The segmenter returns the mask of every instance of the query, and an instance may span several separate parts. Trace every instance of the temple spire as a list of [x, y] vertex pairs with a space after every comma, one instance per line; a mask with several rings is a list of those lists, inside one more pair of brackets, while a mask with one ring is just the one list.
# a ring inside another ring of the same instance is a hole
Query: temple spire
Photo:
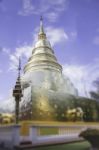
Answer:
[[46, 35], [44, 31], [43, 22], [43, 17], [41, 15], [40, 20], [40, 28], [38, 36], [38, 39], [46, 39]]
[[20, 76], [21, 66], [21, 60], [19, 56], [19, 60], [18, 71], [18, 77], [20, 80]]
[[40, 29], [39, 34], [40, 34], [44, 33], [43, 22], [43, 17], [41, 15], [40, 20]]
[[20, 59], [19, 57], [19, 61], [18, 72], [18, 76], [15, 86], [13, 90], [13, 96], [15, 99], [15, 121], [17, 125], [19, 122], [19, 104], [21, 100], [22, 96], [23, 97], [21, 84], [20, 77], [21, 63]]

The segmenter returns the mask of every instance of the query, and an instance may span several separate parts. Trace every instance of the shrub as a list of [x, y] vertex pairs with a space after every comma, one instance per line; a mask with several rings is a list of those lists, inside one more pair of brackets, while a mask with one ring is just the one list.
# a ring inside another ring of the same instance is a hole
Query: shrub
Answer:
[[86, 130], [81, 132], [79, 136], [81, 137], [85, 137], [90, 136], [99, 135], [99, 129], [95, 129], [90, 128], [86, 129]]
[[99, 129], [93, 129], [89, 128], [86, 130], [81, 132], [79, 136], [84, 138], [85, 139], [91, 144], [93, 148], [99, 148]]

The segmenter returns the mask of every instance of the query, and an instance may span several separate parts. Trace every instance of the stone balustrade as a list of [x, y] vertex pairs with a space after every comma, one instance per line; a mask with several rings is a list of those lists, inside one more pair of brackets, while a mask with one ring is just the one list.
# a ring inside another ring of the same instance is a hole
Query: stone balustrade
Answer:
[[[61, 142], [60, 143], [68, 141], [72, 141], [79, 140], [79, 136], [80, 132], [88, 128], [99, 128], [99, 126], [97, 125], [87, 125], [89, 126], [83, 125], [66, 125], [62, 126], [58, 125], [54, 126], [50, 125], [34, 125], [30, 127], [30, 138], [32, 142], [32, 144], [35, 144], [33, 145], [38, 144], [36, 145], [45, 144], [57, 143]], [[42, 135], [42, 131], [43, 129], [47, 129], [47, 130], [51, 131], [51, 129], [53, 129], [57, 130], [57, 133], [49, 134]]]
[[20, 125], [12, 125], [8, 126], [9, 125], [5, 126], [0, 126], [0, 145], [1, 147], [5, 146], [3, 147], [8, 147], [12, 148], [17, 145], [19, 145], [20, 139]]
[[86, 125], [36, 125], [30, 126], [29, 132], [29, 136], [21, 136], [20, 133], [20, 125], [6, 126], [0, 126], [0, 146], [2, 146], [12, 148], [15, 146], [21, 145], [20, 144], [20, 142], [25, 141], [31, 141], [34, 146], [37, 145], [55, 144], [60, 143], [73, 142], [71, 141], [79, 140], [79, 136], [78, 136], [82, 130], [85, 130], [87, 128], [99, 128], [99, 126], [97, 125], [88, 125], [84, 124]]

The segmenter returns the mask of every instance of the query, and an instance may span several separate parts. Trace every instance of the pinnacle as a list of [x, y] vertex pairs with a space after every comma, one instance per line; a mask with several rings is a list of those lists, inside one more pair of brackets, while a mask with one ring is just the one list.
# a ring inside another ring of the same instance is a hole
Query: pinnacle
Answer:
[[41, 15], [40, 20], [40, 28], [38, 36], [38, 39], [46, 39], [46, 35], [44, 31], [43, 22], [43, 17]]

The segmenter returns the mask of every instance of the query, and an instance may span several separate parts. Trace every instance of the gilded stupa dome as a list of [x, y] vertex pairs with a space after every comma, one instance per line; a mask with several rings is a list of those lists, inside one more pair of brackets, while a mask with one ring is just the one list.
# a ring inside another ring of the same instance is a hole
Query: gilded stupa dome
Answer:
[[[22, 83], [23, 85], [23, 94], [24, 96], [22, 101], [21, 102], [21, 111], [24, 116], [24, 112], [29, 115], [30, 111], [32, 113], [31, 116], [32, 114], [31, 118], [36, 119], [41, 119], [47, 115], [49, 115], [53, 114], [54, 110], [51, 105], [53, 104], [54, 106], [54, 102], [60, 103], [63, 99], [64, 101], [67, 99], [69, 100], [73, 95], [76, 96], [78, 95], [76, 89], [69, 79], [62, 74], [62, 67], [57, 60], [56, 56], [55, 56], [53, 48], [52, 48], [50, 43], [47, 38], [46, 34], [44, 31], [42, 19], [41, 18], [40, 25], [40, 29], [38, 35], [38, 39], [33, 48], [31, 57], [29, 58], [27, 63], [24, 68], [24, 72], [23, 79], [24, 83]], [[49, 119], [51, 117], [47, 117]]]
[[44, 31], [42, 20], [41, 19], [40, 25], [40, 29], [38, 35], [38, 39], [34, 46], [33, 50], [32, 51], [32, 55], [29, 59], [27, 64], [26, 64], [24, 68], [24, 72], [33, 72], [41, 70], [44, 71], [44, 70], [57, 71], [61, 73], [62, 71], [62, 66], [58, 63], [57, 59], [54, 54], [54, 52], [49, 41], [48, 40]]

